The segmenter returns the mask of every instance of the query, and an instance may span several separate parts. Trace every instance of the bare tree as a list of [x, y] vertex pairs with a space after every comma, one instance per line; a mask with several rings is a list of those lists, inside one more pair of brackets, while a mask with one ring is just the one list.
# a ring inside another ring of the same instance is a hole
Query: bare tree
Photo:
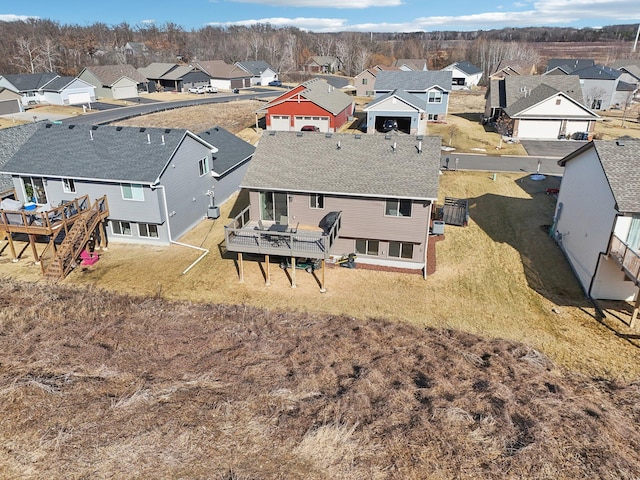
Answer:
[[604, 88], [598, 87], [592, 87], [585, 92], [585, 102], [589, 108], [596, 110], [600, 110], [602, 107], [603, 100], [605, 100], [607, 92]]
[[13, 65], [14, 65], [20, 69], [22, 73], [35, 73], [41, 66], [41, 49], [35, 44], [35, 40], [31, 38], [20, 37], [16, 39], [17, 51], [12, 60]]

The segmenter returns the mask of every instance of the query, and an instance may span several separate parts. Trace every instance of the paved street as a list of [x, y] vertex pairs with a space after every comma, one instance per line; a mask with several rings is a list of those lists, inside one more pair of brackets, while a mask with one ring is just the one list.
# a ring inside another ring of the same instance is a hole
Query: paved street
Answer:
[[[557, 164], [558, 159], [537, 157], [525, 157], [521, 156], [513, 157], [470, 154], [457, 154], [454, 152], [446, 152], [441, 155], [441, 167], [453, 170], [457, 169], [460, 170], [479, 170], [493, 172], [516, 172], [539, 173], [547, 175], [563, 175], [563, 168]], [[538, 162], [540, 162], [540, 167], [538, 171]], [[447, 164], [447, 157], [449, 161]]]

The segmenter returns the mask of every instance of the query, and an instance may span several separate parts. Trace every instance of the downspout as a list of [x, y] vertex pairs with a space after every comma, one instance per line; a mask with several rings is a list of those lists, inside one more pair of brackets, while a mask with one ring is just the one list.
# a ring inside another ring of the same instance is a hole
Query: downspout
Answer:
[[427, 278], [428, 253], [429, 243], [429, 237], [430, 239], [429, 232], [430, 227], [432, 212], [432, 208], [433, 202], [430, 201], [428, 211], [428, 219], [426, 231], [425, 243], [424, 260], [423, 279], [426, 280]]
[[194, 249], [203, 252], [194, 262], [185, 269], [182, 273], [184, 275], [209, 253], [209, 250], [204, 248], [179, 242], [172, 239], [169, 217], [168, 206], [166, 198], [166, 191], [164, 185], [155, 184], [150, 186], [153, 191], [157, 188], [162, 188], [162, 195], [166, 221], [167, 225], [167, 231], [170, 243], [185, 247]]

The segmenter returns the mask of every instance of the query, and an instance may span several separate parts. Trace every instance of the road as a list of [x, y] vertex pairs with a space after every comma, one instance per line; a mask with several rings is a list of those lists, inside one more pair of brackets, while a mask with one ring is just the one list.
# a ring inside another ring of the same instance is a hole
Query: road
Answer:
[[[447, 168], [447, 158], [449, 159], [448, 166], [449, 170], [455, 170], [457, 165], [457, 170], [475, 170], [503, 172], [516, 172], [539, 173], [547, 175], [562, 175], [564, 169], [557, 164], [559, 158], [514, 156], [510, 157], [504, 156], [496, 156], [472, 154], [466, 154], [451, 152], [446, 152], [441, 155], [441, 167]], [[540, 166], [538, 171], [538, 162], [540, 162]]]
[[62, 124], [79, 124], [102, 125], [116, 121], [157, 112], [190, 106], [193, 106], [212, 103], [220, 103], [238, 100], [243, 100], [260, 98], [265, 97], [274, 97], [280, 93], [276, 90], [258, 89], [245, 90], [243, 94], [207, 94], [205, 97], [197, 99], [181, 100], [169, 102], [157, 102], [117, 108], [96, 112], [74, 117], [70, 117], [62, 120]]

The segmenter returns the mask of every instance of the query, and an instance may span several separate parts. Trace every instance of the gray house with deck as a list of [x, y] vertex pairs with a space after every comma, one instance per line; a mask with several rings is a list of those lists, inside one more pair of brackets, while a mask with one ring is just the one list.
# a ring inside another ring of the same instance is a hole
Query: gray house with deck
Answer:
[[250, 206], [226, 226], [226, 249], [233, 252], [328, 260], [346, 253], [356, 253], [359, 263], [408, 269], [426, 273], [432, 207], [438, 196], [441, 137], [428, 136], [327, 134], [316, 132], [290, 132], [271, 131], [264, 132], [241, 186], [249, 191]]
[[131, 243], [167, 244], [178, 239], [206, 217], [217, 217], [217, 206], [223, 202], [237, 189], [253, 152], [252, 146], [218, 127], [198, 135], [184, 129], [172, 129], [105, 126], [63, 125], [40, 123], [34, 132], [24, 132], [24, 142], [0, 168], [0, 173], [11, 176], [18, 201], [23, 203], [31, 201], [37, 204], [40, 212], [86, 195], [92, 200], [106, 195], [109, 205], [109, 215], [105, 231], [110, 240]]

